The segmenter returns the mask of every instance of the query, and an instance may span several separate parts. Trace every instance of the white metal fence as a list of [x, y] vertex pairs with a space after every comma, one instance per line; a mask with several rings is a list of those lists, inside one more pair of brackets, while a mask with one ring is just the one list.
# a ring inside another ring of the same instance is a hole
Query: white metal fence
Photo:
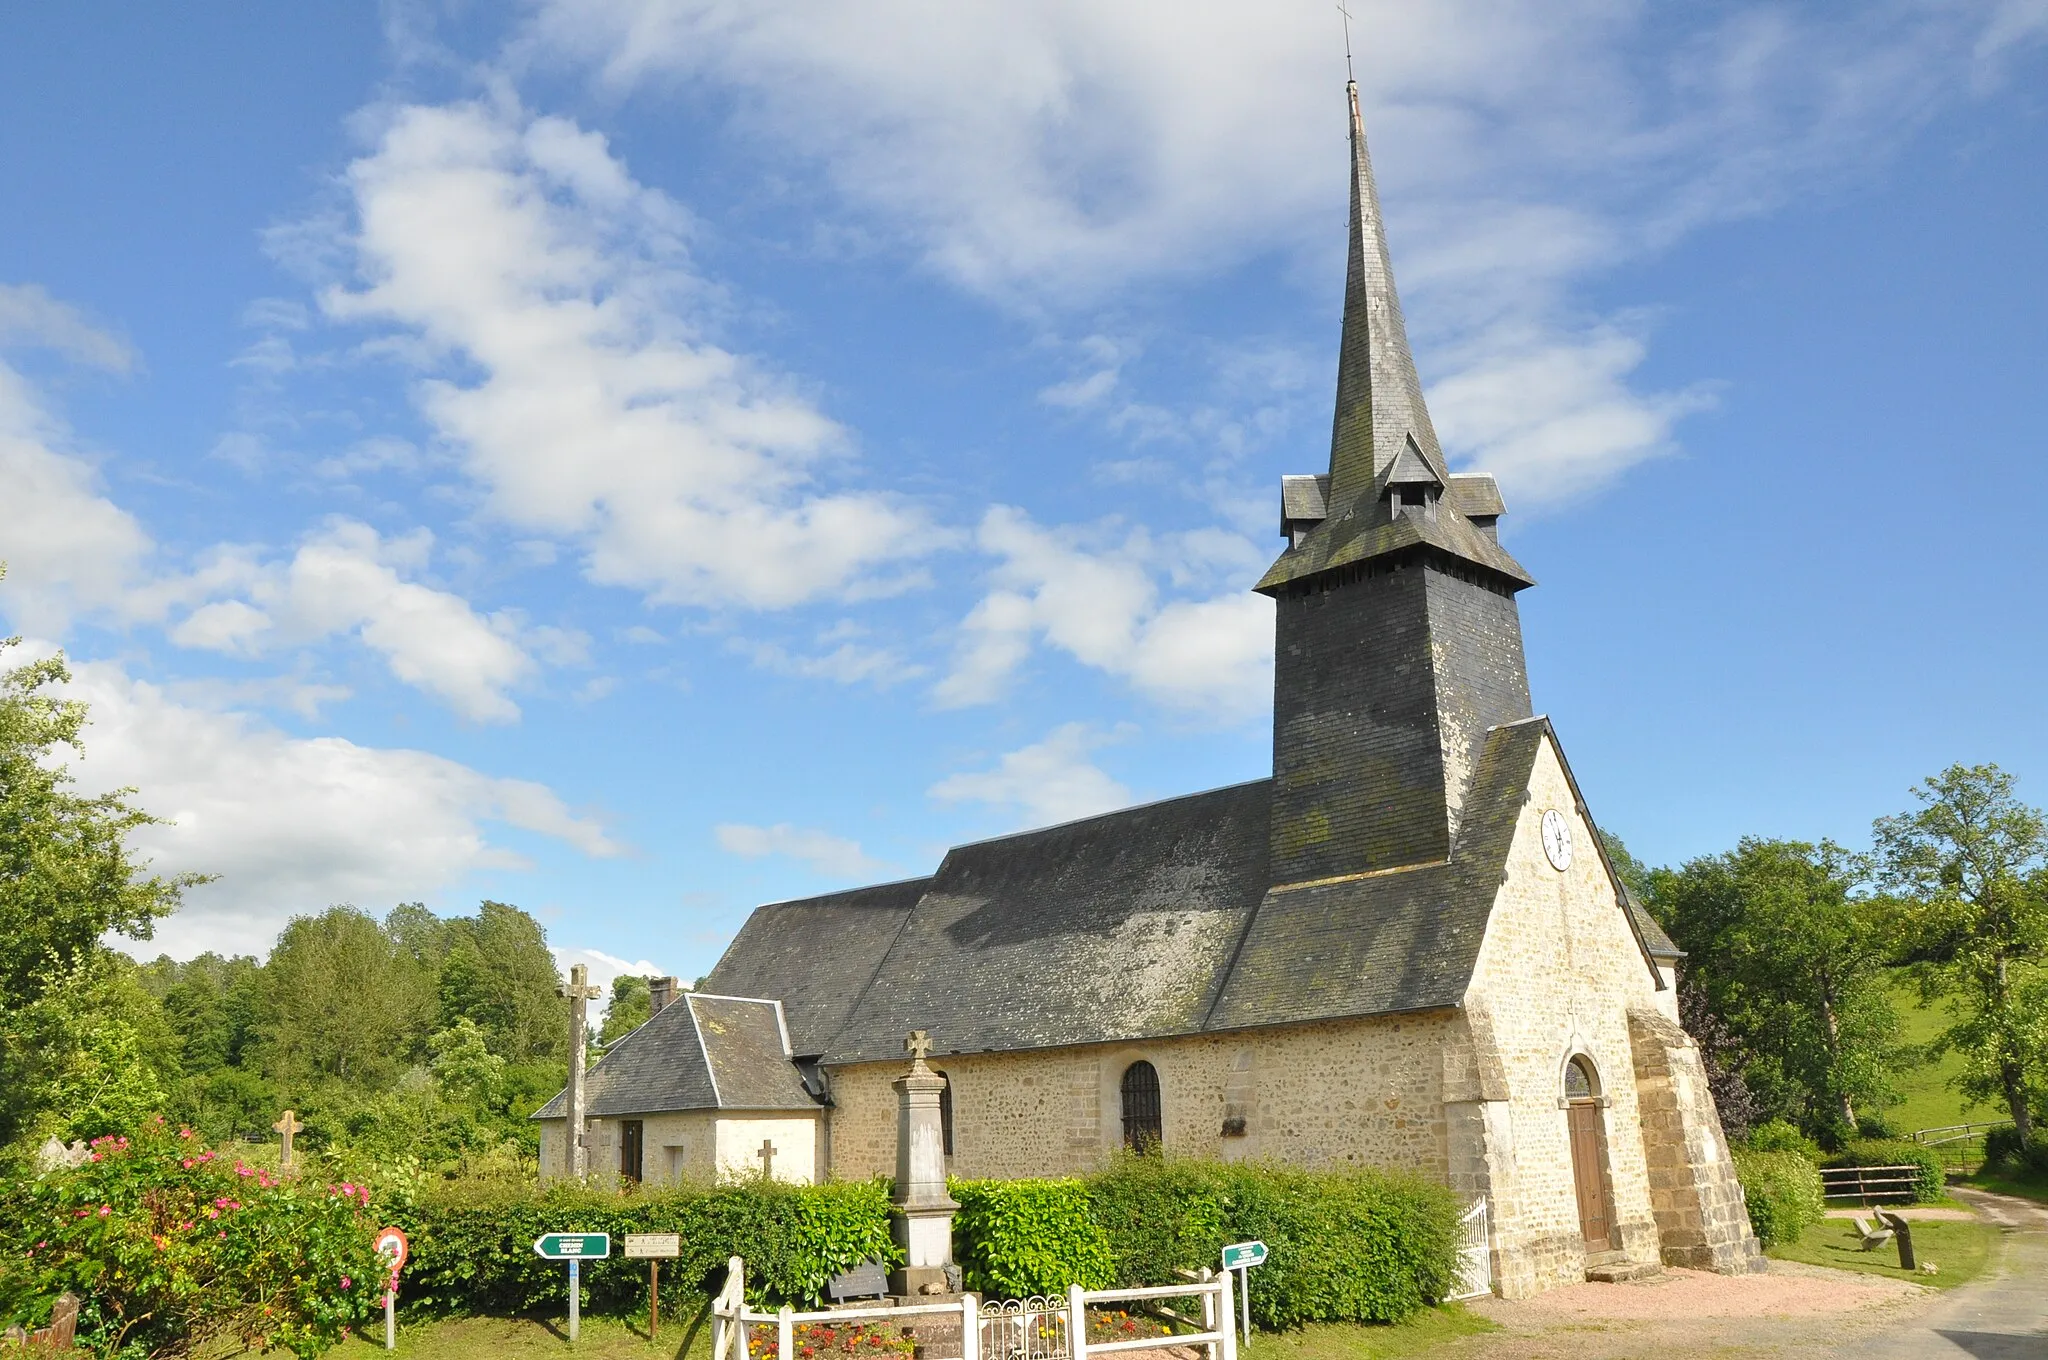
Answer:
[[1490, 1228], [1488, 1201], [1482, 1196], [1473, 1202], [1461, 1218], [1464, 1236], [1459, 1251], [1459, 1273], [1455, 1292], [1449, 1296], [1452, 1301], [1491, 1295], [1493, 1287], [1490, 1245]]
[[[958, 1326], [961, 1360], [1085, 1360], [1095, 1356], [1168, 1347], [1204, 1346], [1211, 1360], [1238, 1360], [1231, 1275], [1203, 1271], [1201, 1277], [1184, 1284], [1128, 1289], [1084, 1290], [1074, 1285], [1064, 1299], [1048, 1297], [982, 1302], [970, 1292], [955, 1303], [840, 1308], [802, 1313], [785, 1306], [773, 1313], [751, 1309], [745, 1303], [745, 1266], [740, 1257], [729, 1260], [727, 1281], [713, 1305], [713, 1360], [750, 1360], [748, 1338], [752, 1327], [774, 1325], [777, 1339], [773, 1360], [797, 1360], [794, 1329], [800, 1324], [902, 1323], [921, 1318]], [[1093, 1342], [1088, 1339], [1088, 1309], [1194, 1299], [1200, 1306], [1200, 1330]]]

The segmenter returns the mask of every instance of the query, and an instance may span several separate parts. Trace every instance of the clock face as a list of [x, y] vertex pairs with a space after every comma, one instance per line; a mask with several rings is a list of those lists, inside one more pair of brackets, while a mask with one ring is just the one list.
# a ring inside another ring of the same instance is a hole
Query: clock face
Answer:
[[1546, 856], [1553, 867], [1561, 872], [1570, 866], [1572, 856], [1572, 840], [1570, 823], [1561, 811], [1555, 809], [1545, 810], [1541, 823], [1541, 837]]

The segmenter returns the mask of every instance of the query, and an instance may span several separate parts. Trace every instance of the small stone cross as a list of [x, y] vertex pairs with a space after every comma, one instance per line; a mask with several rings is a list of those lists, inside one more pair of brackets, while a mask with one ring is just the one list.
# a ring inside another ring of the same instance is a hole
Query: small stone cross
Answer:
[[771, 1139], [765, 1139], [758, 1153], [762, 1162], [764, 1179], [772, 1179], [772, 1164], [777, 1151]]
[[281, 1171], [289, 1171], [294, 1166], [294, 1136], [305, 1127], [296, 1119], [294, 1110], [286, 1109], [283, 1113], [282, 1118], [271, 1127], [282, 1135], [280, 1167]]
[[913, 1060], [912, 1071], [921, 1073], [927, 1070], [925, 1060], [932, 1050], [932, 1044], [928, 1032], [923, 1030], [915, 1030], [910, 1033], [905, 1042], [905, 1051], [911, 1055]]

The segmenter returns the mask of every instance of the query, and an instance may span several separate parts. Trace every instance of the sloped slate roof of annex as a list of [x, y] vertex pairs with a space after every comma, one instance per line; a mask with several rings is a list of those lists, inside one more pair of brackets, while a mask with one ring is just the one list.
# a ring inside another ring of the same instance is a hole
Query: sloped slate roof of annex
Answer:
[[846, 1023], [879, 964], [933, 879], [925, 877], [761, 906], [752, 913], [713, 971], [701, 981], [703, 991], [736, 996], [772, 996], [782, 1001], [794, 1051], [799, 1056], [818, 1056]]
[[[774, 1000], [689, 993], [617, 1042], [587, 1075], [587, 1114], [594, 1118], [689, 1110], [817, 1110], [786, 1047], [783, 1021]], [[567, 1094], [564, 1090], [534, 1115], [535, 1119], [567, 1118]]]

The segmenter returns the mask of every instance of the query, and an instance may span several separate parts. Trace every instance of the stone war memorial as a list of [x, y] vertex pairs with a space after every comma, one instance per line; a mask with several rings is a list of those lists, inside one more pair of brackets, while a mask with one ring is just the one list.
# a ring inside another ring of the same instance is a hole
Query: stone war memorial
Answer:
[[[1118, 1149], [1306, 1167], [1377, 1166], [1419, 1172], [1486, 1206], [1493, 1287], [1507, 1297], [1677, 1265], [1734, 1273], [1762, 1266], [1697, 1049], [1676, 1020], [1677, 950], [1619, 883], [1557, 732], [1530, 702], [1517, 597], [1534, 579], [1497, 539], [1504, 503], [1492, 477], [1448, 470], [1409, 350], [1353, 84], [1349, 256], [1328, 472], [1282, 478], [1279, 556], [1254, 588], [1274, 600], [1276, 640], [1272, 777], [953, 849], [928, 877], [759, 907], [696, 992], [658, 982], [654, 1018], [615, 1045], [578, 1088], [588, 1132], [572, 1139], [568, 1092], [541, 1111], [543, 1176], [611, 1172], [652, 1183], [750, 1173], [794, 1181], [895, 1175], [912, 1252], [921, 1222], [950, 1204], [926, 1158], [963, 1177], [1057, 1176], [1098, 1168]], [[937, 1105], [938, 1149], [900, 1147], [908, 1111]], [[904, 1075], [904, 1035], [916, 1032], [912, 1072]]]

